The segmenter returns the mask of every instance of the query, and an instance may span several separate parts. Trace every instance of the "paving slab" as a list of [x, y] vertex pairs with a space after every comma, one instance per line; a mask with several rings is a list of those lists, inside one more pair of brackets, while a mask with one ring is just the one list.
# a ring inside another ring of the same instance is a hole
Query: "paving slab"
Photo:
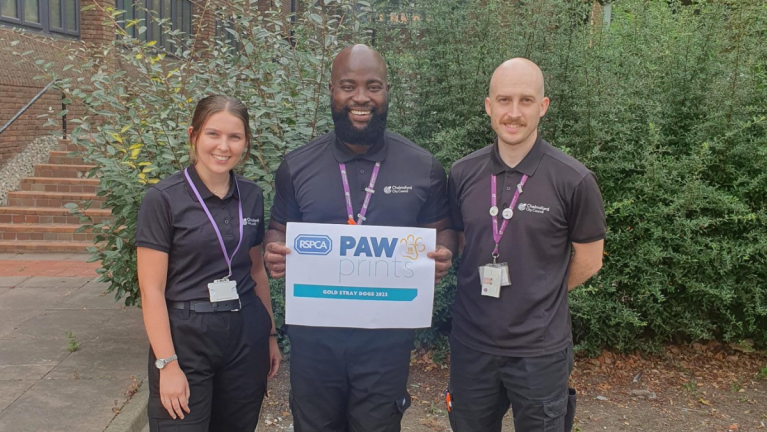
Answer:
[[57, 431], [102, 432], [115, 415], [114, 409], [122, 406], [126, 398], [126, 392], [133, 382], [130, 378], [120, 380], [44, 380], [38, 382], [0, 414], [0, 432], [38, 432]]
[[44, 289], [20, 286], [9, 290], [0, 295], [0, 311], [11, 310], [42, 310], [54, 305], [70, 294], [73, 293], [79, 289], [65, 286], [56, 286]]
[[95, 339], [101, 332], [103, 326], [107, 321], [107, 315], [114, 311], [96, 310], [68, 310], [46, 310], [33, 319], [25, 321], [14, 330], [3, 336], [5, 338], [13, 338], [38, 340], [65, 341], [69, 339], [69, 331], [79, 343]]
[[124, 339], [115, 340], [109, 339], [101, 339], [84, 343], [80, 348], [70, 355], [50, 372], [44, 379], [68, 379], [74, 376], [84, 379], [106, 379], [110, 380], [134, 376], [140, 378], [147, 374], [149, 340], [145, 338]]
[[[3, 310], [0, 313], [0, 338], [15, 330], [26, 321], [35, 317], [41, 314], [44, 310], [18, 310], [13, 309], [9, 310]], [[1, 298], [0, 303], [2, 303]]]
[[55, 277], [30, 277], [17, 285], [17, 287], [33, 287], [44, 288], [59, 287], [80, 288], [89, 282], [92, 278]]
[[101, 324], [98, 334], [99, 339], [140, 338], [146, 338], [146, 331], [143, 322], [142, 311], [134, 307], [116, 310], [102, 310], [97, 312], [106, 314], [107, 318], [105, 322]]
[[[121, 309], [125, 308], [122, 302], [115, 302], [113, 293], [106, 293], [107, 284], [90, 282], [79, 289], [70, 292], [56, 303], [50, 306], [51, 309]], [[1, 296], [0, 302], [2, 302]]]
[[36, 381], [29, 380], [31, 381], [0, 381], [0, 414], [26, 391], [36, 383]]
[[0, 287], [6, 288], [9, 287], [14, 287], [20, 284], [26, 280], [31, 278], [28, 276], [0, 276]]

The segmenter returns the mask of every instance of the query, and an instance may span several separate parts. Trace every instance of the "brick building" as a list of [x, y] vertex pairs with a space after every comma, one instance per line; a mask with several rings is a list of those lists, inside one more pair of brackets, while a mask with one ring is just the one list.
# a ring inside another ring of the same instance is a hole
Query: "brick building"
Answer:
[[[147, 9], [161, 19], [168, 19], [173, 30], [196, 35], [195, 43], [229, 36], [211, 10], [229, 0], [0, 0], [0, 253], [31, 251], [84, 251], [92, 242], [92, 233], [76, 233], [80, 221], [63, 207], [66, 203], [87, 200], [100, 201], [95, 195], [99, 180], [85, 178], [84, 173], [91, 168], [80, 159], [67, 156], [69, 151], [74, 150], [67, 141], [59, 142], [51, 138], [51, 132], [67, 132], [66, 122], [60, 119], [55, 126], [45, 126], [47, 114], [57, 114], [63, 109], [61, 92], [44, 80], [34, 80], [35, 76], [43, 75], [33, 60], [42, 59], [63, 66], [69, 61], [64, 58], [67, 48], [81, 46], [99, 46], [113, 42], [118, 31], [108, 9], [126, 10], [117, 25], [124, 20], [145, 19], [146, 32], [139, 36], [143, 41], [157, 41], [157, 47], [167, 48], [171, 47], [161, 28], [151, 17], [146, 21]], [[288, 14], [295, 10], [299, 0], [280, 0], [281, 13]], [[110, 210], [94, 207], [89, 214], [96, 221], [110, 216]], [[258, 10], [275, 8], [276, 0], [257, 0]], [[69, 105], [67, 109], [79, 115], [77, 106]], [[135, 36], [135, 27], [130, 27], [128, 31]], [[25, 57], [20, 53], [33, 53]]]
[[[224, 0], [0, 0], [0, 128], [4, 125], [37, 95], [49, 83], [32, 79], [40, 73], [32, 62], [19, 62], [18, 56], [12, 53], [34, 52], [35, 57], [55, 61], [67, 46], [74, 44], [90, 44], [99, 45], [111, 42], [115, 37], [115, 27], [104, 24], [108, 19], [107, 7], [126, 10], [125, 19], [146, 18], [143, 7], [157, 13], [160, 18], [170, 18], [173, 29], [196, 33], [197, 26], [204, 26], [199, 38], [217, 38], [214, 14], [201, 14], [206, 7]], [[0, 169], [11, 158], [37, 137], [50, 134], [51, 127], [43, 128], [44, 121], [39, 117], [51, 111], [58, 112], [62, 109], [61, 94], [49, 89], [0, 135]], [[164, 38], [160, 26], [150, 20], [142, 40], [156, 40], [159, 46], [169, 47], [170, 42]], [[286, 14], [294, 10], [298, 0], [282, 0], [281, 7]], [[273, 7], [274, 0], [258, 0], [259, 9], [264, 10]]]

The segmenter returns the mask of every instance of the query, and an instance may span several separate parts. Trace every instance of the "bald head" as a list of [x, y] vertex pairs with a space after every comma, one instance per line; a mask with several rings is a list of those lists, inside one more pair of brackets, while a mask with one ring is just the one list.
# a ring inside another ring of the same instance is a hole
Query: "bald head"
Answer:
[[545, 115], [549, 105], [549, 100], [544, 95], [544, 78], [540, 69], [535, 63], [523, 58], [514, 58], [503, 63], [494, 72], [490, 82], [489, 95], [485, 101], [485, 109], [491, 120], [491, 125], [497, 134], [499, 143], [526, 149], [532, 148], [537, 136], [537, 128], [541, 118]]
[[331, 75], [331, 82], [336, 83], [340, 80], [342, 76], [350, 72], [365, 70], [375, 73], [382, 81], [387, 82], [387, 71], [386, 64], [382, 56], [375, 50], [363, 44], [356, 44], [345, 48], [336, 56], [332, 64]]
[[544, 79], [543, 74], [539, 67], [533, 62], [524, 58], [513, 58], [502, 63], [494, 72], [490, 82], [489, 92], [491, 97], [498, 92], [498, 88], [511, 84], [518, 86], [523, 86], [532, 91], [541, 99], [544, 97]]

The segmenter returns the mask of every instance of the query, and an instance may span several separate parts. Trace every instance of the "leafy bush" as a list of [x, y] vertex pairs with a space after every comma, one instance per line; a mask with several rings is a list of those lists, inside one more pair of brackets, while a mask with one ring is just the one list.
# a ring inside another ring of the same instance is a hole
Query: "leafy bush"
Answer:
[[[679, 3], [626, 0], [613, 3], [610, 27], [601, 25], [601, 16], [592, 16], [592, 4], [561, 0], [510, 3], [502, 0], [423, 0], [413, 12], [427, 18], [413, 21], [404, 29], [378, 28], [396, 86], [398, 108], [392, 110], [394, 127], [431, 150], [447, 165], [469, 152], [488, 145], [494, 137], [482, 105], [493, 68], [510, 57], [525, 56], [540, 64], [546, 78], [546, 92], [553, 102], [540, 128], [543, 137], [585, 163], [598, 175], [606, 206], [608, 228], [604, 268], [595, 278], [571, 295], [574, 334], [582, 349], [593, 352], [606, 345], [621, 349], [654, 348], [659, 342], [719, 338], [730, 341], [753, 337], [762, 347], [767, 343], [767, 145], [767, 8], [759, 1]], [[442, 315], [436, 325], [450, 318]]]

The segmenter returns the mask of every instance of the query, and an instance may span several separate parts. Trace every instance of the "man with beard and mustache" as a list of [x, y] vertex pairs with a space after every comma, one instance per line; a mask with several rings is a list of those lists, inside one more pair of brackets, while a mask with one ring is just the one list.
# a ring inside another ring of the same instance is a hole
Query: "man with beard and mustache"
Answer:
[[[455, 234], [451, 229], [445, 170], [431, 154], [399, 135], [386, 131], [389, 87], [385, 62], [379, 53], [364, 45], [355, 45], [342, 50], [333, 62], [329, 87], [335, 129], [287, 155], [277, 171], [275, 179], [276, 193], [266, 240], [265, 262], [272, 277], [279, 278], [285, 275], [285, 257], [290, 251], [285, 245], [287, 222], [295, 222], [436, 228], [438, 249], [427, 256], [435, 260], [437, 282], [448, 272], [456, 245]], [[288, 329], [291, 346], [290, 374], [292, 387], [290, 401], [296, 432], [399, 432], [402, 415], [411, 403], [406, 387], [411, 353], [414, 343], [414, 331], [409, 329], [371, 329], [315, 327], [290, 325]], [[350, 194], [349, 202], [345, 197], [345, 189]]]
[[447, 395], [451, 425], [455, 432], [501, 432], [503, 418], [511, 404], [516, 430], [522, 432], [561, 432], [570, 430], [575, 410], [575, 393], [568, 390], [568, 379], [573, 365], [572, 340], [568, 303], [568, 292], [585, 282], [601, 268], [605, 233], [605, 218], [602, 199], [594, 174], [578, 161], [550, 145], [539, 136], [538, 123], [549, 107], [549, 99], [544, 96], [544, 77], [539, 67], [527, 59], [515, 58], [498, 67], [492, 77], [485, 108], [497, 137], [496, 142], [455, 162], [451, 169], [448, 191], [453, 223], [459, 234], [461, 254], [450, 344], [451, 349], [450, 378]]

